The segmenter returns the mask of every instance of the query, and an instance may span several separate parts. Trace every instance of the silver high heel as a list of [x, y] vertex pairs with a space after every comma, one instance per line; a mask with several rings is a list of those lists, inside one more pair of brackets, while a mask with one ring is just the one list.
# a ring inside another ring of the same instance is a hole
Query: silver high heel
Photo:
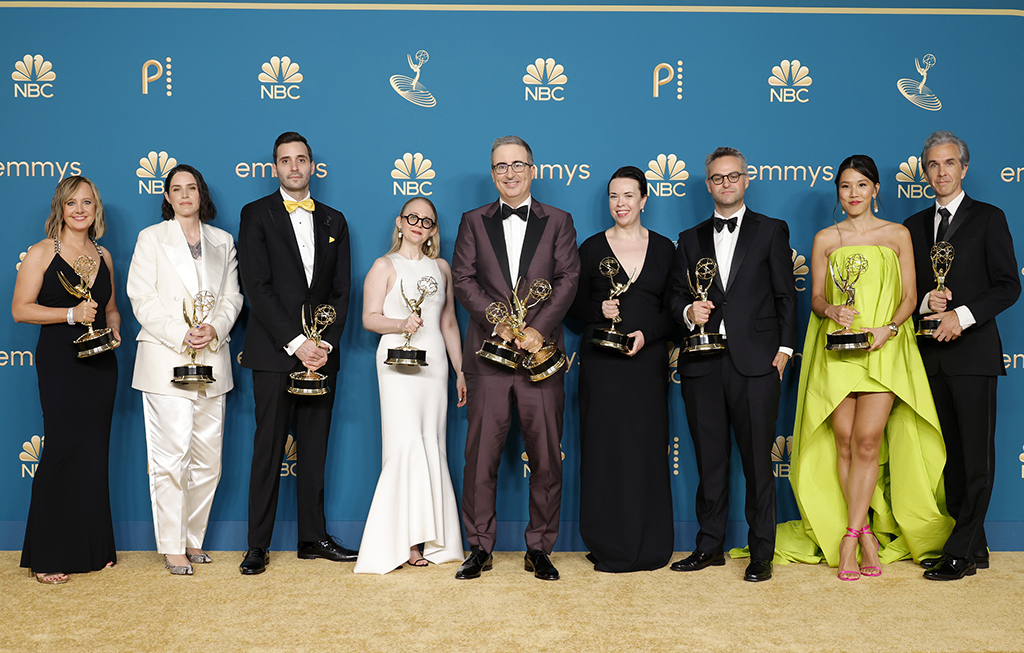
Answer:
[[194, 564], [205, 564], [212, 563], [212, 559], [205, 553], [197, 554], [187, 553], [186, 551], [186, 556], [189, 561]]
[[184, 566], [177, 566], [170, 563], [166, 555], [165, 556], [165, 568], [168, 569], [171, 575], [193, 575], [193, 568], [191, 564]]

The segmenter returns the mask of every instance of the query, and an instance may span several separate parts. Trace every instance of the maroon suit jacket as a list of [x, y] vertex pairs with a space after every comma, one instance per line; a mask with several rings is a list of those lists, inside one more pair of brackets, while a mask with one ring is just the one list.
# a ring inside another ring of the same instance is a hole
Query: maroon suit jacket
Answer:
[[[510, 278], [499, 201], [489, 204], [463, 214], [455, 244], [452, 267], [456, 297], [470, 315], [464, 346], [463, 369], [465, 373], [482, 375], [513, 374], [517, 372], [476, 355], [481, 343], [490, 337], [494, 327], [486, 318], [487, 305], [497, 301], [506, 302], [511, 297], [516, 280]], [[547, 279], [552, 285], [551, 297], [532, 308], [526, 316], [526, 325], [535, 328], [548, 340], [555, 341], [564, 352], [562, 320], [574, 300], [580, 267], [573, 221], [569, 213], [541, 203], [534, 198], [531, 202], [531, 209], [524, 241], [519, 271], [520, 282], [520, 297], [526, 297], [530, 283], [539, 278]]]

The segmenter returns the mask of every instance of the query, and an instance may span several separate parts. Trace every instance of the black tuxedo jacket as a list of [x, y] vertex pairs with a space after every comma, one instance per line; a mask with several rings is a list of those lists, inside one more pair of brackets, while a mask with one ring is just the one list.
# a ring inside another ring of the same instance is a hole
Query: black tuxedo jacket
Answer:
[[[1021, 289], [1011, 235], [1003, 211], [992, 205], [972, 200], [969, 196], [965, 196], [951, 222], [945, 238], [955, 248], [955, 255], [945, 282], [954, 297], [949, 308], [965, 305], [975, 317], [977, 323], [963, 331], [959, 338], [945, 343], [929, 338], [919, 338], [919, 348], [928, 374], [1005, 376], [1001, 343], [995, 317], [1014, 303], [1020, 294]], [[925, 295], [936, 288], [929, 252], [934, 243], [934, 222], [935, 208], [934, 204], [903, 222], [912, 235], [919, 301], [918, 310]]]
[[[337, 311], [337, 320], [323, 331], [323, 339], [337, 350], [347, 316], [350, 285], [350, 248], [347, 224], [342, 213], [318, 201], [313, 212], [315, 256], [312, 283], [308, 287], [296, 238], [280, 192], [276, 191], [270, 195], [248, 204], [241, 210], [238, 249], [239, 274], [250, 308], [246, 337], [241, 363], [246, 368], [263, 371], [290, 372], [302, 367], [298, 359], [285, 353], [284, 346], [302, 332], [302, 311], [304, 306], [309, 310], [321, 304], [331, 304]], [[336, 372], [340, 366], [337, 351], [333, 351], [321, 371], [327, 373]]]
[[[787, 223], [756, 213], [747, 208], [741, 224], [727, 285], [716, 275], [708, 292], [708, 298], [715, 306], [704, 329], [708, 332], [716, 332], [724, 318], [727, 329], [727, 346], [738, 371], [745, 376], [760, 376], [774, 371], [772, 364], [780, 346], [795, 348], [796, 334], [796, 293]], [[713, 220], [709, 219], [680, 234], [671, 274], [670, 308], [677, 322], [685, 325], [683, 314], [688, 305], [699, 299], [691, 292], [687, 280], [687, 270], [696, 284], [695, 269], [697, 261], [702, 258], [716, 259]], [[678, 367], [681, 376], [696, 377], [709, 373], [716, 357], [699, 354], [680, 353]]]

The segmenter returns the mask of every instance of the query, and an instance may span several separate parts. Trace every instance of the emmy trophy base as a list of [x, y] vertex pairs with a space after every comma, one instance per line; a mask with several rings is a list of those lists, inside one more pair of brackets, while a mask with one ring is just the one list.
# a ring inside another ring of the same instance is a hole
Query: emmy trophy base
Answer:
[[613, 329], [595, 329], [589, 343], [598, 346], [616, 350], [623, 353], [631, 352], [635, 338], [631, 337], [612, 328]]
[[517, 350], [504, 343], [491, 340], [485, 340], [477, 354], [486, 359], [513, 369], [517, 368], [522, 358], [522, 354]]
[[82, 358], [88, 357], [117, 348], [120, 344], [120, 341], [114, 338], [112, 329], [106, 328], [87, 333], [75, 340], [74, 343], [78, 350], [77, 357]]
[[697, 333], [686, 338], [683, 353], [711, 353], [726, 349], [724, 338], [721, 333]]
[[854, 332], [847, 329], [841, 329], [827, 334], [827, 342], [825, 349], [830, 351], [867, 349], [871, 347], [870, 338], [870, 333], [866, 331]]
[[184, 366], [177, 366], [173, 368], [173, 375], [172, 382], [178, 384], [201, 383], [211, 383], [215, 381], [212, 366], [204, 365], [189, 364]]
[[388, 349], [388, 357], [384, 362], [388, 365], [411, 366], [427, 366], [426, 355], [426, 351], [408, 346]]
[[306, 372], [294, 372], [289, 375], [289, 385], [287, 389], [287, 393], [306, 396], [317, 396], [326, 394], [330, 392], [330, 388], [327, 384], [327, 376], [316, 372], [304, 371]]
[[527, 371], [529, 380], [533, 382], [544, 380], [558, 371], [565, 363], [567, 359], [564, 353], [558, 349], [554, 343], [546, 343], [538, 352], [529, 355], [523, 361], [523, 366]]
[[941, 320], [930, 318], [928, 319], [921, 319], [919, 322], [918, 329], [915, 335], [919, 337], [933, 337], [935, 332], [941, 324]]

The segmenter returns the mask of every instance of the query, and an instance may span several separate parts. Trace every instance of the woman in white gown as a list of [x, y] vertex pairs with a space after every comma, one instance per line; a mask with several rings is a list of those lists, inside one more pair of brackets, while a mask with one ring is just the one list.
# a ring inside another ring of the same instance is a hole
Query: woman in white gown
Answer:
[[[364, 281], [363, 328], [381, 334], [376, 357], [382, 421], [383, 465], [362, 537], [355, 573], [386, 573], [406, 563], [419, 567], [463, 559], [460, 517], [449, 473], [446, 451], [449, 358], [456, 373], [460, 408], [466, 401], [466, 383], [461, 369], [462, 357], [460, 335], [456, 319], [450, 265], [440, 257], [436, 210], [430, 200], [419, 196], [408, 201], [396, 219], [390, 252], [375, 261]], [[426, 352], [427, 366], [385, 365], [388, 349], [405, 345], [405, 332], [412, 334], [410, 345]], [[402, 294], [414, 303], [423, 295], [420, 317], [411, 313]], [[420, 288], [437, 287], [433, 294], [422, 293]]]

